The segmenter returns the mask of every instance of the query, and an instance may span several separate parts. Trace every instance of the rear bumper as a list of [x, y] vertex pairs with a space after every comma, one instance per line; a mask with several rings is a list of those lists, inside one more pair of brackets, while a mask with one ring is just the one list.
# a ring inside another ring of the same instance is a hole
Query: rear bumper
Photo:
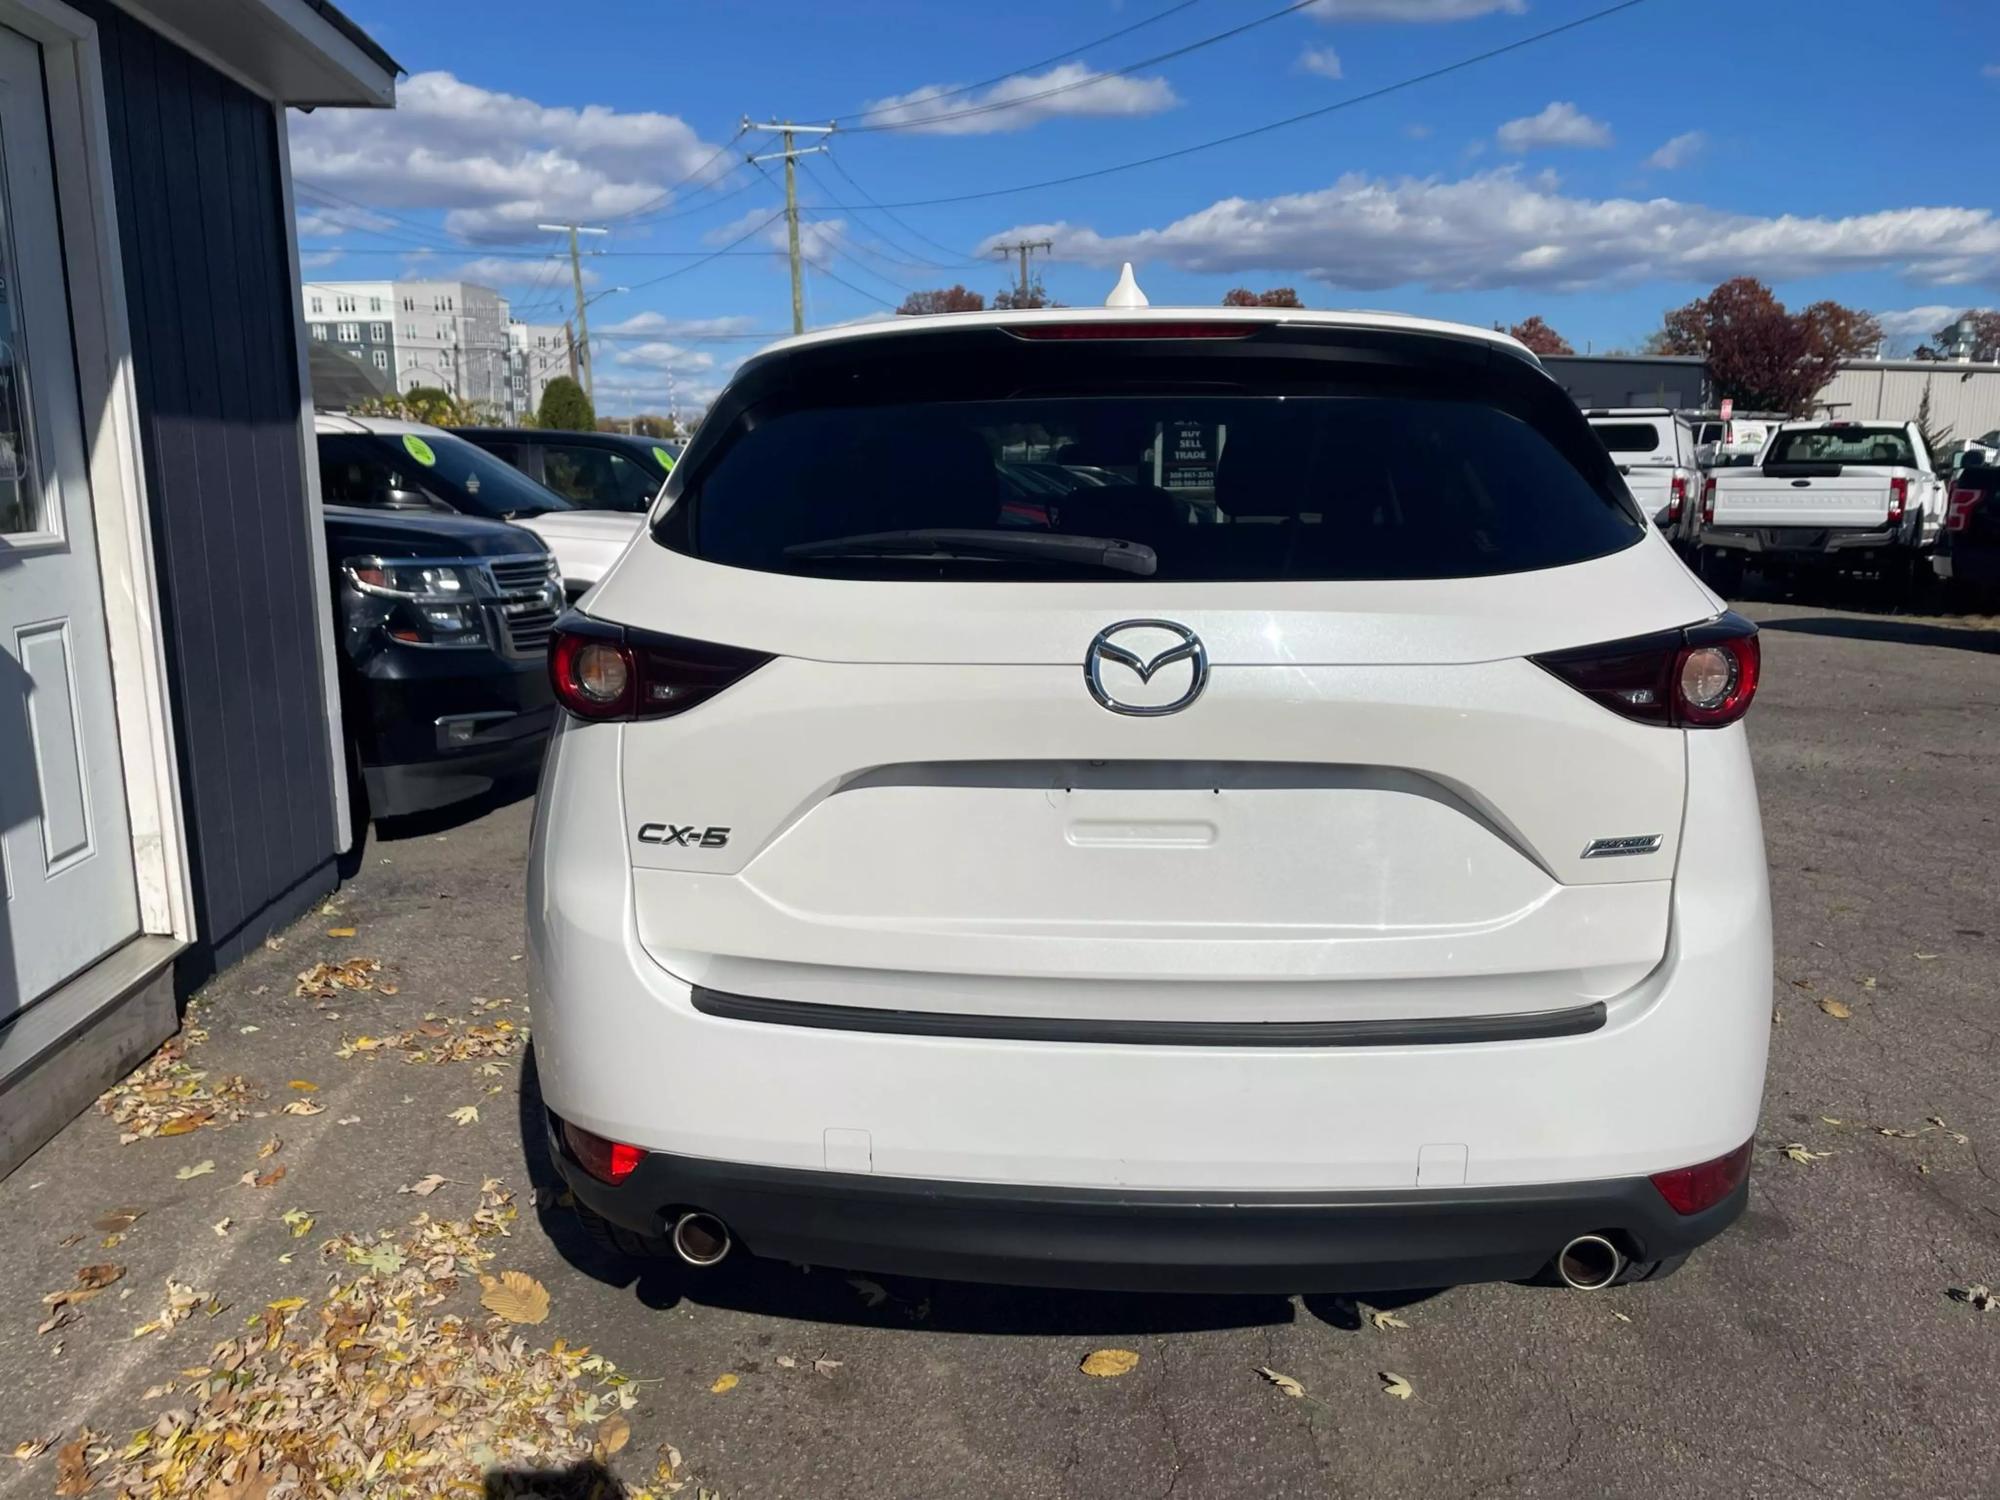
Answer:
[[1913, 547], [1913, 539], [1903, 527], [1862, 528], [1794, 527], [1704, 527], [1699, 538], [1702, 546], [1778, 556], [1788, 560], [1815, 556], [1830, 557], [1841, 554], [1885, 550], [1905, 550]]
[[1743, 1212], [1748, 1181], [1711, 1209], [1685, 1217], [1674, 1212], [1645, 1178], [1528, 1186], [1362, 1193], [1207, 1193], [1032, 1187], [757, 1167], [669, 1155], [647, 1156], [632, 1176], [614, 1188], [588, 1175], [569, 1155], [551, 1118], [550, 1151], [573, 1194], [600, 1217], [644, 1235], [663, 1236], [678, 1212], [696, 1208], [722, 1218], [745, 1251], [768, 1258], [876, 1272], [1015, 1285], [1138, 1291], [1303, 1293], [1434, 1287], [1532, 1277], [1578, 1234], [1601, 1233], [1641, 1262], [1684, 1253], [1719, 1234]]

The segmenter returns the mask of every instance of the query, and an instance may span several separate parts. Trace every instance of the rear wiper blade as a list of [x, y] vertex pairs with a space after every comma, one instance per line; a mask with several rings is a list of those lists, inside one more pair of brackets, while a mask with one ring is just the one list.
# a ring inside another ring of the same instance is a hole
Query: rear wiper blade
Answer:
[[923, 528], [843, 536], [784, 548], [785, 557], [822, 558], [901, 555], [992, 559], [1017, 557], [1096, 566], [1140, 576], [1151, 576], [1157, 571], [1157, 555], [1150, 546], [1121, 539], [1056, 533], [977, 529]]

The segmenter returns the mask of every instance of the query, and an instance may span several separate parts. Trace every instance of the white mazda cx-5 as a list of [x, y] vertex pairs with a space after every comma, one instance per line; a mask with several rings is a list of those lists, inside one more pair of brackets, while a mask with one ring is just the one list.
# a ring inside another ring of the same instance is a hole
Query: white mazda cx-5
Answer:
[[711, 1265], [730, 1251], [859, 1269], [1038, 1285], [1220, 1290], [1358, 1290], [1544, 1276], [1584, 1288], [1665, 1274], [1742, 1212], [1769, 1040], [1771, 957], [1765, 858], [1743, 719], [1759, 680], [1757, 633], [1691, 575], [1640, 512], [1580, 411], [1521, 344], [1488, 331], [1383, 314], [1110, 307], [908, 318], [791, 338], [746, 362], [712, 407], [643, 533], [557, 634], [550, 665], [563, 707], [535, 817], [528, 899], [536, 1057], [553, 1153], [588, 1223], [619, 1246]]

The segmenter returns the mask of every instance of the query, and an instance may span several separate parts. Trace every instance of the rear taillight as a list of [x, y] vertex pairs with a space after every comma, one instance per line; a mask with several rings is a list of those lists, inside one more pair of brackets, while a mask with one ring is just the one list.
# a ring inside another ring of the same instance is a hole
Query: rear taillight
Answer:
[[1970, 488], [1959, 488], [1951, 491], [1944, 527], [1947, 531], [1964, 531], [1969, 527], [1973, 511], [1977, 508], [1982, 498], [1982, 491]]
[[1899, 524], [1903, 519], [1907, 505], [1909, 482], [1906, 478], [1892, 477], [1889, 482], [1890, 495], [1887, 518], [1889, 524]]
[[576, 717], [596, 721], [664, 718], [683, 712], [713, 697], [771, 659], [765, 653], [630, 629], [571, 613], [558, 622], [549, 650], [549, 668], [555, 695], [564, 708]]
[[618, 1185], [631, 1176], [647, 1153], [638, 1147], [601, 1137], [565, 1120], [560, 1126], [564, 1145], [580, 1166], [594, 1178], [611, 1185]]
[[1533, 661], [1601, 705], [1631, 720], [1674, 727], [1721, 727], [1742, 719], [1756, 693], [1760, 670], [1760, 650], [1756, 625], [1732, 611], [1711, 622], [1648, 636], [1532, 657]]
[[1669, 522], [1677, 522], [1681, 519], [1687, 498], [1688, 482], [1686, 475], [1677, 473], [1671, 478], [1668, 509]]
[[1747, 1175], [1752, 1143], [1747, 1142], [1728, 1154], [1693, 1166], [1652, 1174], [1650, 1180], [1668, 1204], [1679, 1215], [1692, 1215], [1713, 1207], [1734, 1193]]
[[1704, 525], [1713, 524], [1717, 479], [1712, 475], [1704, 479], [1701, 504], [1701, 520]]

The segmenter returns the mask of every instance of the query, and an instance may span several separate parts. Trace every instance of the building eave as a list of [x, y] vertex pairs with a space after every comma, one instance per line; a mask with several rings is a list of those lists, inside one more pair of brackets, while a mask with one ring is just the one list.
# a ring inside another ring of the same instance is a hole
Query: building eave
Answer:
[[279, 104], [302, 108], [329, 107], [391, 108], [395, 103], [395, 81], [402, 69], [390, 55], [329, 0], [115, 0], [125, 10], [179, 46], [256, 93]]

